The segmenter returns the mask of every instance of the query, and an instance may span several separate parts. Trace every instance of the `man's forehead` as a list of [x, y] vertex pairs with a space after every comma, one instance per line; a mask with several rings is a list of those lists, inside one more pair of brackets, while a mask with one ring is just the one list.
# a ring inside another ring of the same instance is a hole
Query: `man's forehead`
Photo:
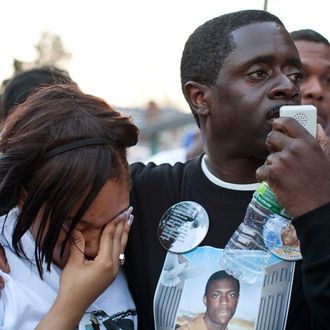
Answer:
[[270, 21], [268, 22], [257, 22], [244, 25], [237, 28], [232, 31], [232, 33], [234, 40], [237, 40], [241, 38], [243, 41], [247, 36], [251, 35], [255, 37], [254, 38], [258, 43], [261, 39], [262, 41], [263, 36], [269, 37], [269, 34], [280, 33], [284, 33], [288, 36], [290, 36], [288, 32], [283, 25], [280, 24], [276, 22]]
[[298, 40], [294, 42], [299, 52], [300, 57], [313, 57], [318, 58], [323, 57], [330, 62], [330, 45], [326, 45], [325, 43], [321, 42], [317, 42], [305, 40]]
[[229, 288], [235, 290], [237, 290], [237, 281], [231, 278], [222, 278], [220, 279], [216, 279], [211, 282], [210, 289], [214, 291], [220, 290], [224, 288], [228, 289]]
[[244, 56], [245, 59], [250, 58], [267, 55], [268, 54], [276, 54], [280, 52], [290, 54], [289, 56], [294, 56], [299, 58], [297, 50], [291, 37], [285, 28], [281, 25], [275, 22], [257, 22], [259, 23], [254, 23], [243, 26], [233, 31], [232, 34], [234, 45], [234, 49], [231, 55], [235, 54], [238, 56]]

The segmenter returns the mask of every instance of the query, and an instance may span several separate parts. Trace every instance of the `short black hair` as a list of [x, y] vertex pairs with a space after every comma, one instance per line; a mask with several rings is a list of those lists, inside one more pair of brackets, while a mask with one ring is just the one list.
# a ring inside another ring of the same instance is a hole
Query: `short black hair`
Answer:
[[329, 46], [330, 45], [329, 42], [324, 36], [317, 32], [311, 29], [303, 29], [295, 31], [294, 31], [290, 33], [291, 36], [294, 41], [307, 41], [314, 42], [323, 43]]
[[205, 295], [207, 295], [209, 288], [212, 282], [218, 280], [224, 279], [228, 279], [232, 280], [236, 283], [238, 294], [240, 291], [240, 285], [239, 280], [234, 277], [223, 270], [219, 271], [218, 271], [212, 274], [208, 280], [205, 289]]
[[207, 84], [214, 84], [224, 60], [234, 50], [235, 46], [233, 41], [232, 32], [240, 27], [251, 24], [261, 22], [275, 22], [284, 26], [280, 19], [266, 11], [258, 10], [245, 10], [222, 15], [206, 22], [195, 30], [190, 36], [187, 41], [184, 48], [181, 60], [181, 85], [183, 89], [186, 82], [191, 81]]
[[17, 74], [12, 78], [5, 84], [1, 102], [1, 118], [6, 119], [9, 113], [13, 107], [24, 102], [31, 93], [41, 86], [57, 84], [75, 84], [67, 71], [58, 68], [52, 65], [46, 65], [44, 66], [38, 67], [23, 71]]

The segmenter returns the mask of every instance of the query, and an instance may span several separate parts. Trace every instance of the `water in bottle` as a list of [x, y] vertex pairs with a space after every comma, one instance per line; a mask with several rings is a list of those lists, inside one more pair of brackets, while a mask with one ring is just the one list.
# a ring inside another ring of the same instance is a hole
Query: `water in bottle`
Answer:
[[278, 242], [278, 234], [274, 234], [270, 226], [267, 231], [264, 230], [266, 223], [271, 220], [273, 225], [277, 228], [277, 224], [281, 224], [282, 229], [290, 223], [290, 217], [276, 200], [275, 196], [266, 182], [262, 182], [258, 187], [248, 207], [243, 221], [228, 242], [224, 250], [223, 256], [221, 260], [221, 266], [225, 271], [238, 279], [248, 283], [254, 283], [264, 272], [264, 270], [271, 256], [271, 249], [269, 245], [273, 248]]

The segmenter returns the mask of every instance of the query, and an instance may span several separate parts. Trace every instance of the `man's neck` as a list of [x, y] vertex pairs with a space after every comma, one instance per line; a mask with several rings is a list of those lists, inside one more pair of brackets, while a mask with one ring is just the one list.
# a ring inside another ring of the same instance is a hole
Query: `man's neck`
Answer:
[[251, 158], [240, 158], [226, 157], [222, 156], [221, 159], [217, 158], [214, 158], [206, 153], [205, 158], [205, 163], [208, 169], [213, 175], [222, 180], [227, 182], [239, 184], [248, 184], [256, 182], [256, 177], [255, 173], [257, 168], [263, 164], [263, 160]]
[[208, 317], [206, 313], [203, 318], [205, 324], [208, 330], [228, 330], [227, 324], [221, 325], [222, 324], [217, 324], [211, 321], [209, 317]]
[[227, 189], [239, 191], [255, 191], [257, 188], [258, 184], [257, 182], [253, 183], [245, 184], [240, 184], [228, 182], [222, 180], [209, 171], [209, 169], [207, 168], [205, 160], [206, 156], [205, 155], [202, 159], [201, 163], [201, 167], [204, 174], [211, 182], [220, 187]]

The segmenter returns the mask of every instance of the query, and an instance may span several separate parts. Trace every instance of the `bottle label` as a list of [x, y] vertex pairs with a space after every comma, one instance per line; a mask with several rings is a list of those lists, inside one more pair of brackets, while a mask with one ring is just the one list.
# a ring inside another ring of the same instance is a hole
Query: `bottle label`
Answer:
[[276, 198], [274, 194], [268, 184], [264, 181], [259, 184], [259, 185], [253, 196], [254, 196], [255, 200], [261, 205], [272, 212], [282, 216], [286, 218], [291, 219], [291, 218], [287, 213], [285, 209], [278, 203]]

